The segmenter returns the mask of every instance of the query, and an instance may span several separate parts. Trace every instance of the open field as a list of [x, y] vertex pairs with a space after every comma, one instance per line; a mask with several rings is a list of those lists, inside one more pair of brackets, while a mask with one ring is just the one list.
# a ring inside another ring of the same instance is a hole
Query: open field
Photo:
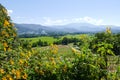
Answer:
[[21, 40], [27, 40], [31, 41], [31, 43], [37, 42], [40, 38], [41, 41], [45, 41], [49, 43], [50, 44], [57, 40], [59, 40], [52, 37], [46, 37], [48, 36], [44, 37], [40, 37], [30, 38], [21, 38]]
[[19, 38], [22, 40], [28, 40], [32, 43], [37, 42], [40, 38], [41, 41], [45, 41], [49, 43], [50, 44], [51, 44], [55, 41], [57, 41], [63, 39], [64, 37], [71, 38], [78, 38], [79, 40], [80, 36], [81, 35], [71, 35], [67, 34], [69, 35], [61, 36], [58, 38], [51, 37], [47, 36], [38, 37], [30, 38]]

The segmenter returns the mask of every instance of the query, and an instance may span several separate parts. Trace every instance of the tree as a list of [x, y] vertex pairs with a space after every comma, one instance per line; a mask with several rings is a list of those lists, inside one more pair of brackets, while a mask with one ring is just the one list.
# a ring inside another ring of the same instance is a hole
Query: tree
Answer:
[[66, 45], [70, 42], [69, 41], [67, 37], [64, 37], [62, 41], [63, 46], [64, 45]]
[[6, 7], [3, 7], [0, 3], [0, 44], [2, 44], [0, 48], [3, 52], [3, 49], [5, 51], [9, 50], [14, 47], [14, 44], [16, 36], [16, 31], [14, 27], [12, 26], [14, 26], [11, 20], [9, 15], [8, 14], [7, 9], [4, 8]]

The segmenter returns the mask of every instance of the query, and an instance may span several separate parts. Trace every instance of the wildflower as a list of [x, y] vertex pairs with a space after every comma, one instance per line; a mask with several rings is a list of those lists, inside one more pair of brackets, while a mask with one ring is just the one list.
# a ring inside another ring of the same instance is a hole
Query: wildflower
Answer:
[[24, 62], [21, 58], [19, 61], [20, 64], [23, 64]]
[[111, 28], [109, 27], [106, 28], [106, 33], [107, 33], [111, 34], [112, 32], [111, 33]]
[[10, 60], [10, 64], [13, 65], [14, 63], [14, 61], [12, 60]]
[[17, 70], [16, 73], [16, 78], [19, 79], [20, 79], [21, 75], [20, 77], [21, 74], [19, 70]]
[[29, 59], [29, 57], [30, 56], [26, 55], [26, 59]]
[[5, 73], [4, 69], [0, 69], [0, 74], [4, 74]]
[[51, 61], [54, 61], [54, 58], [50, 58]]
[[56, 54], [58, 52], [58, 48], [57, 45], [53, 45], [52, 43], [51, 48], [51, 53]]
[[9, 22], [6, 20], [5, 19], [4, 24], [5, 28], [7, 26], [9, 26]]
[[11, 51], [11, 48], [9, 46], [8, 51]]
[[4, 29], [1, 33], [2, 35], [6, 34], [6, 31]]
[[75, 53], [76, 53], [76, 49], [72, 48], [72, 52]]
[[4, 51], [6, 51], [7, 50], [4, 46]]
[[22, 77], [23, 79], [27, 79], [27, 74], [25, 73]]
[[23, 58], [25, 55], [24, 53], [20, 53], [20, 54]]
[[14, 38], [16, 35], [14, 32], [13, 34]]
[[28, 55], [29, 58], [31, 56], [31, 52], [29, 51], [27, 55]]
[[13, 80], [12, 77], [7, 78], [10, 80]]
[[24, 64], [25, 68], [26, 67], [28, 66], [28, 62], [26, 61]]
[[3, 77], [2, 80], [7, 80], [7, 78], [5, 77]]
[[7, 43], [5, 41], [3, 44], [4, 47], [8, 47]]
[[16, 74], [16, 72], [14, 68], [11, 72], [14, 74]]
[[52, 65], [56, 65], [56, 62], [54, 61], [52, 61]]
[[7, 80], [13, 80], [11, 76], [11, 75], [8, 74], [6, 77], [7, 77]]

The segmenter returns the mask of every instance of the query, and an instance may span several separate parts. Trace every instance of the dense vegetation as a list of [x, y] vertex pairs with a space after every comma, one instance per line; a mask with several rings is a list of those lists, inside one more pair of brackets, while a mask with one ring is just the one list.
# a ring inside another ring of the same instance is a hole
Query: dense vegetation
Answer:
[[[41, 44], [44, 41], [38, 40], [37, 44], [40, 45], [40, 46], [32, 48], [32, 45], [28, 43], [30, 42], [28, 41], [22, 41], [21, 39], [17, 38], [16, 32], [11, 21], [9, 15], [8, 17], [7, 11], [1, 4], [0, 6], [0, 80], [89, 80], [87, 79], [94, 80], [119, 80], [120, 78], [120, 71], [119, 58], [118, 56], [120, 52], [120, 34], [112, 34], [110, 28], [107, 28], [105, 32], [95, 34], [95, 36], [92, 35], [92, 36], [85, 34], [80, 35], [79, 38], [69, 38], [65, 37], [60, 40], [58, 40], [59, 44], [64, 44], [62, 45], [49, 44], [51, 45], [46, 47], [41, 47]], [[73, 43], [79, 48], [77, 48], [70, 44], [68, 43]], [[113, 65], [111, 59], [113, 59], [115, 58], [114, 62], [115, 62]], [[44, 42], [44, 45], [48, 45], [47, 42]], [[53, 42], [57, 44], [57, 41]]]

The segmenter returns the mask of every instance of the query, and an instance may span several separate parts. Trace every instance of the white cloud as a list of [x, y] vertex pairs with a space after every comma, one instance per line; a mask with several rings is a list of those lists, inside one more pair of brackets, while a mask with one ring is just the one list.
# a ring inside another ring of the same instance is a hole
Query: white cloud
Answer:
[[85, 16], [87, 17], [79, 18], [65, 19], [52, 19], [48, 17], [44, 17], [43, 20], [44, 18], [44, 22], [41, 24], [46, 25], [63, 25], [71, 23], [88, 23], [96, 25], [100, 25], [103, 24], [103, 20], [101, 19], [97, 19], [99, 20], [89, 17]]
[[102, 24], [103, 20], [101, 19], [98, 20], [90, 17], [85, 17], [81, 19], [84, 20], [82, 21], [89, 23], [96, 25], [98, 25]]
[[52, 20], [52, 19], [48, 17], [44, 17], [43, 20], [44, 18], [44, 22], [41, 24], [46, 25], [62, 25], [66, 24], [68, 20], [66, 19], [62, 19]]
[[13, 10], [7, 10], [9, 15], [13, 13]]

